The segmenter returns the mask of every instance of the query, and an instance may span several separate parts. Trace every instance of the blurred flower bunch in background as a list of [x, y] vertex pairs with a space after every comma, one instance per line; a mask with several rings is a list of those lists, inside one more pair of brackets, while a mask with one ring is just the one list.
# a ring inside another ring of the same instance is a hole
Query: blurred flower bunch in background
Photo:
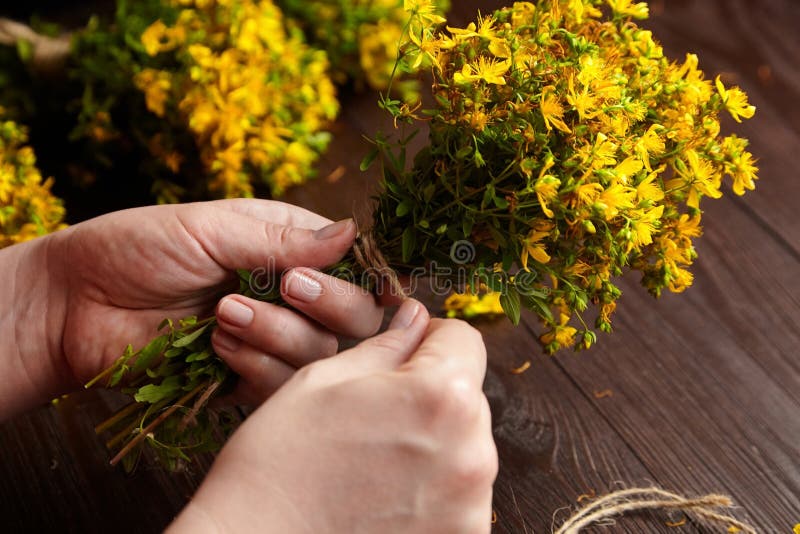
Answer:
[[[145, 94], [147, 109], [157, 116], [186, 125], [195, 139], [203, 165], [210, 174], [209, 189], [213, 196], [252, 196], [251, 180], [257, 177], [268, 183], [273, 194], [278, 195], [290, 185], [301, 183], [314, 172], [314, 164], [331, 137], [323, 130], [336, 116], [339, 108], [334, 86], [328, 75], [326, 52], [307, 47], [299, 30], [286, 31], [281, 11], [270, 1], [235, 0], [231, 1], [181, 0], [173, 3], [181, 8], [174, 24], [168, 25], [158, 19], [143, 32], [141, 40], [148, 55], [155, 57], [165, 54], [178, 63], [178, 68], [145, 68], [135, 74], [134, 83]], [[167, 148], [165, 152], [176, 172], [180, 165], [181, 154]], [[163, 143], [152, 143], [164, 150]]]
[[0, 107], [0, 248], [22, 242], [42, 235], [63, 228], [64, 209], [60, 201], [51, 194], [52, 179], [44, 180], [36, 166], [36, 157], [31, 147], [26, 145], [28, 138], [25, 129], [12, 121], [3, 119], [4, 111]]
[[[303, 27], [310, 41], [328, 52], [333, 66], [333, 76], [337, 83], [352, 81], [358, 86], [366, 85], [380, 91], [386, 90], [394, 77], [394, 87], [405, 100], [412, 101], [418, 99], [418, 83], [411, 79], [402, 80], [401, 75], [415, 73], [421, 66], [404, 63], [405, 71], [395, 72], [400, 42], [407, 33], [408, 11], [414, 4], [408, 0], [277, 0], [289, 16], [295, 17]], [[444, 15], [450, 6], [449, 0], [435, 0], [431, 5], [438, 15]]]
[[[325, 52], [307, 47], [300, 31], [286, 29], [281, 11], [271, 2], [245, 0], [211, 1], [161, 0], [148, 8], [147, 2], [133, 3], [124, 11], [117, 10], [116, 24], [106, 28], [95, 26], [77, 35], [74, 75], [91, 89], [91, 98], [82, 110], [83, 130], [100, 143], [131, 132], [130, 123], [138, 115], [148, 115], [146, 124], [132, 130], [166, 172], [181, 178], [156, 182], [157, 192], [161, 201], [179, 201], [189, 188], [189, 198], [253, 196], [253, 181], [266, 183], [272, 196], [281, 194], [289, 185], [301, 183], [314, 174], [314, 164], [331, 137], [325, 130], [339, 110], [334, 87], [328, 75], [328, 63]], [[144, 110], [116, 109], [117, 95], [129, 93], [132, 88], [142, 93]], [[99, 69], [103, 58], [124, 63], [115, 69]], [[124, 89], [113, 85], [121, 71]], [[198, 175], [206, 177], [202, 184], [193, 183]], [[119, 127], [116, 114], [125, 114]], [[97, 92], [97, 85], [110, 89]]]

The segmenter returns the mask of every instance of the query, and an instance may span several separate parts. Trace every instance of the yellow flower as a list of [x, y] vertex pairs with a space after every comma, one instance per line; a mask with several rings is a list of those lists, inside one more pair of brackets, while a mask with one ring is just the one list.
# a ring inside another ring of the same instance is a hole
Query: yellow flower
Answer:
[[567, 102], [575, 108], [578, 113], [581, 120], [595, 118], [600, 112], [597, 110], [598, 104], [597, 105], [598, 98], [585, 88], [577, 93], [574, 86], [574, 76], [570, 75], [568, 79]]
[[556, 93], [555, 87], [551, 86], [543, 87], [540, 103], [540, 108], [547, 130], [551, 131], [553, 127], [565, 133], [571, 133], [570, 129], [563, 121], [564, 110]]
[[545, 333], [540, 337], [540, 341], [545, 345], [557, 344], [556, 349], [561, 348], [567, 348], [574, 345], [574, 338], [578, 330], [568, 325], [570, 318], [570, 316], [564, 313], [560, 313], [559, 324], [554, 326], [551, 331]]
[[449, 296], [444, 302], [443, 307], [446, 312], [448, 317], [462, 317], [468, 319], [481, 315], [502, 315], [504, 312], [500, 303], [500, 292], [490, 292], [482, 295], [478, 295], [455, 293]]
[[669, 181], [666, 185], [668, 189], [685, 189], [688, 193], [686, 205], [699, 210], [701, 194], [713, 198], [719, 198], [723, 195], [719, 189], [720, 183], [719, 174], [710, 162], [704, 159], [701, 160], [696, 150], [687, 150], [685, 153], [686, 161], [677, 160], [675, 169], [679, 177]]
[[642, 161], [638, 158], [634, 156], [630, 156], [616, 166], [613, 172], [623, 184], [628, 184], [629, 178], [635, 176], [643, 167]]
[[411, 13], [420, 18], [421, 21], [426, 24], [440, 24], [446, 21], [442, 16], [438, 14], [439, 8], [432, 0], [404, 0], [404, 10], [409, 13]]
[[648, 210], [637, 210], [633, 212], [631, 220], [632, 240], [633, 247], [641, 247], [653, 243], [653, 233], [658, 229], [664, 210], [664, 206], [660, 205]]
[[665, 149], [665, 144], [659, 133], [662, 127], [655, 124], [650, 126], [646, 132], [639, 138], [635, 145], [635, 151], [648, 171], [652, 171], [650, 159], [661, 155]]
[[665, 167], [663, 166], [656, 171], [649, 174], [646, 178], [636, 185], [636, 196], [639, 203], [649, 201], [652, 203], [659, 202], [664, 199], [665, 195], [664, 191], [658, 183], [654, 182], [659, 173], [663, 171]]
[[147, 109], [160, 117], [165, 116], [165, 108], [169, 95], [169, 91], [172, 87], [169, 74], [153, 69], [148, 68], [137, 74], [134, 79], [135, 86], [143, 91], [145, 95]]
[[613, 12], [624, 16], [628, 16], [639, 19], [646, 19], [649, 15], [649, 9], [647, 3], [645, 2], [632, 3], [632, 0], [606, 0], [608, 5], [610, 6]]
[[545, 173], [552, 168], [555, 163], [553, 156], [547, 156], [534, 185], [534, 189], [543, 212], [549, 218], [554, 218], [554, 213], [548, 206], [549, 202], [558, 196], [558, 192], [561, 182], [557, 177]]
[[618, 216], [621, 210], [627, 210], [634, 207], [634, 198], [636, 194], [636, 190], [619, 183], [610, 186], [601, 192], [594, 203], [603, 213], [606, 220], [609, 221]]
[[745, 193], [745, 190], [754, 190], [756, 186], [754, 182], [757, 178], [758, 167], [755, 165], [755, 161], [751, 153], [745, 151], [734, 157], [732, 164], [733, 171], [732, 175], [734, 181], [732, 186], [734, 193], [741, 196]]
[[460, 72], [455, 73], [453, 79], [456, 84], [469, 84], [479, 81], [483, 81], [490, 84], [503, 85], [507, 84], [504, 77], [510, 66], [510, 61], [498, 61], [481, 56], [477, 60], [475, 64], [466, 63]]
[[746, 94], [737, 87], [726, 90], [719, 76], [716, 77], [716, 87], [728, 112], [735, 121], [741, 123], [741, 117], [748, 119], [753, 117], [756, 111], [756, 107], [749, 104]]
[[535, 226], [523, 240], [523, 247], [520, 259], [523, 269], [528, 270], [528, 260], [529, 256], [539, 263], [544, 264], [548, 263], [552, 259], [547, 252], [545, 247], [541, 242], [544, 238], [548, 237], [552, 229], [552, 224], [542, 223]]
[[142, 34], [141, 41], [145, 48], [146, 53], [152, 57], [161, 51], [162, 41], [166, 34], [166, 25], [160, 20], [158, 20], [149, 26]]

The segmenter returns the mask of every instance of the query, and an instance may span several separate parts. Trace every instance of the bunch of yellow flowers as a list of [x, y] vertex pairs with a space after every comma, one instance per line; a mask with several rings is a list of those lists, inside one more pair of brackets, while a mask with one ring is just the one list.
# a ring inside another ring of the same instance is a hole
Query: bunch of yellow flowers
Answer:
[[[7, 120], [0, 120], [0, 248], [22, 242], [63, 228], [64, 209], [60, 200], [51, 194], [52, 179], [44, 180], [36, 166], [36, 157], [31, 147], [26, 145], [28, 141], [27, 131], [14, 122]], [[0, 108], [0, 116], [5, 112]]]
[[[291, 185], [303, 182], [313, 171], [313, 165], [331, 137], [323, 130], [336, 116], [339, 108], [334, 85], [327, 75], [328, 63], [326, 53], [307, 47], [299, 30], [287, 31], [281, 11], [270, 0], [170, 0], [179, 11], [174, 25], [158, 19], [141, 34], [141, 41], [149, 55], [166, 62], [163, 68], [144, 68], [135, 75], [135, 84], [145, 94], [147, 109], [159, 117], [187, 125], [194, 137], [202, 163], [211, 176], [208, 187], [213, 196], [252, 196], [252, 177], [258, 177], [269, 184], [273, 194], [278, 195]], [[182, 153], [163, 149], [163, 139], [155, 138], [153, 147], [177, 173], [182, 163]]]
[[[641, 272], [643, 285], [656, 296], [665, 288], [680, 293], [693, 282], [688, 268], [697, 256], [692, 241], [701, 234], [701, 199], [721, 197], [724, 177], [729, 177], [736, 195], [753, 188], [757, 170], [744, 138], [720, 135], [719, 111], [726, 110], [737, 122], [755, 113], [741, 89], [710, 80], [698, 69], [698, 58], [690, 53], [682, 63], [668, 60], [651, 33], [632, 22], [648, 16], [647, 3], [624, 0], [545, 0], [515, 3], [462, 28], [442, 27], [429, 0], [411, 1], [413, 16], [403, 48], [403, 61], [425, 61], [433, 66], [435, 107], [417, 115], [399, 101], [383, 100], [398, 121], [426, 121], [430, 127], [429, 146], [419, 153], [411, 170], [404, 169], [391, 145], [379, 142], [386, 186], [375, 222], [385, 255], [399, 265], [419, 265], [464, 239], [475, 247], [474, 260], [462, 267], [469, 269], [472, 291], [500, 291], [502, 308], [516, 322], [522, 306], [537, 312], [546, 329], [540, 340], [549, 352], [567, 347], [586, 348], [597, 338], [582, 316], [591, 304], [597, 309], [596, 329], [608, 331], [620, 292], [613, 280], [627, 268]], [[611, 15], [603, 16], [603, 3]]]
[[[378, 90], [386, 90], [395, 74], [395, 67], [401, 41], [406, 33], [406, 25], [408, 21], [407, 0], [278, 0], [285, 12], [301, 21], [310, 40], [328, 52], [333, 66], [335, 79], [339, 84], [351, 80]], [[395, 86], [410, 100], [416, 97], [416, 83], [406, 79]], [[445, 13], [449, 7], [449, 0], [435, 0], [433, 4], [438, 15]], [[420, 65], [416, 65], [410, 72], [416, 72]]]

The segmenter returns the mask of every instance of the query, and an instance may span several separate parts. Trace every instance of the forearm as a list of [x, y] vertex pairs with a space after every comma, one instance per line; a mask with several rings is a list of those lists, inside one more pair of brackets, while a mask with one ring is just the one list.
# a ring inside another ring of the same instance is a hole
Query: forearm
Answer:
[[0, 421], [47, 401], [62, 392], [65, 384], [71, 380], [67, 366], [62, 361], [60, 343], [64, 313], [64, 288], [59, 286], [61, 273], [53, 271], [52, 240], [50, 236], [0, 250], [0, 365], [3, 375], [0, 385]]

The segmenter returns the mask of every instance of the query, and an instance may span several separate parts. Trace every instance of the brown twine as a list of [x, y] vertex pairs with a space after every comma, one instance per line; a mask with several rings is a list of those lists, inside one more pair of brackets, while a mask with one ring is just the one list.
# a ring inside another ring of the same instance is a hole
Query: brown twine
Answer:
[[721, 508], [731, 508], [733, 504], [729, 496], [713, 494], [695, 498], [688, 498], [654, 487], [648, 488], [635, 488], [613, 492], [594, 501], [577, 512], [558, 528], [555, 534], [578, 534], [582, 528], [628, 513], [645, 510], [679, 510], [710, 526], [719, 526], [731, 532], [741, 532], [747, 534], [756, 534], [755, 528], [717, 510]]
[[34, 69], [41, 72], [54, 72], [59, 70], [69, 55], [71, 44], [71, 34], [63, 34], [58, 37], [51, 37], [37, 33], [28, 25], [6, 18], [0, 18], [0, 45], [15, 45], [21, 41], [27, 41], [32, 45], [33, 53], [31, 64]]
[[407, 293], [403, 287], [395, 270], [391, 268], [376, 243], [372, 232], [361, 233], [360, 231], [353, 246], [354, 255], [358, 264], [368, 274], [376, 274], [381, 280], [385, 280], [388, 284], [392, 294], [400, 297], [404, 299], [408, 297]]
[[221, 386], [221, 382], [217, 381], [212, 382], [195, 402], [189, 412], [184, 416], [179, 424], [178, 429], [179, 432], [183, 432], [188, 425], [196, 425], [196, 417], [199, 412], [208, 402], [208, 401], [217, 389]]

